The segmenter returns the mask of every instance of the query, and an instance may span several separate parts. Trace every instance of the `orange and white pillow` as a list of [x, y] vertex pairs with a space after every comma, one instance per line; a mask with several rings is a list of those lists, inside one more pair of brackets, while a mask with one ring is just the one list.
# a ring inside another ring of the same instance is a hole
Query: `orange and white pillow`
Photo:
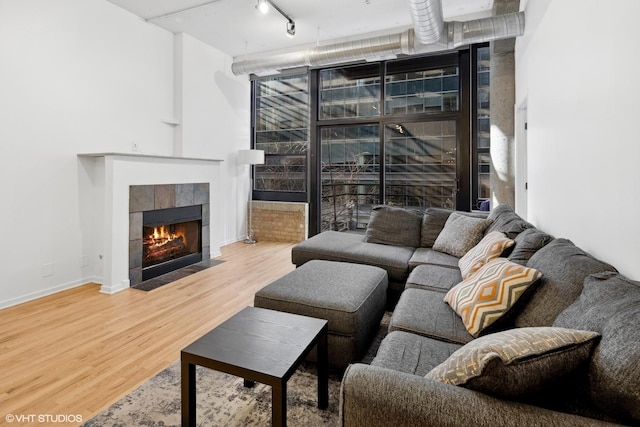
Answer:
[[477, 271], [488, 262], [496, 258], [500, 257], [504, 250], [514, 245], [514, 241], [506, 237], [502, 232], [495, 231], [489, 233], [483, 237], [479, 243], [471, 249], [459, 260], [458, 264], [461, 271], [462, 278], [465, 279], [469, 277]]
[[537, 270], [513, 263], [505, 258], [496, 258], [483, 266], [474, 274], [455, 286], [446, 294], [444, 299], [461, 318], [468, 332], [476, 337], [485, 329], [501, 317], [511, 308], [527, 289], [543, 275]]

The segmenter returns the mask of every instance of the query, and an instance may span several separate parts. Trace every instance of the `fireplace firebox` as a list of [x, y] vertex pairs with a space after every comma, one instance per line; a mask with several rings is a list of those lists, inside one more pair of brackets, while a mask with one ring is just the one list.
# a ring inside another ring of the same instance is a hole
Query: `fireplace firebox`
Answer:
[[175, 270], [202, 261], [202, 205], [189, 206], [155, 210], [143, 212], [142, 225], [142, 280], [144, 281]]

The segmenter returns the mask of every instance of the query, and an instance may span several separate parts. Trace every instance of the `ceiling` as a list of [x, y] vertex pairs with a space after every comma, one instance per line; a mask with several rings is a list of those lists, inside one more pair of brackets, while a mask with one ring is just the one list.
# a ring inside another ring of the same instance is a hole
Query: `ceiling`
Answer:
[[[296, 35], [292, 39], [286, 35], [287, 20], [271, 7], [266, 15], [256, 10], [257, 0], [107, 0], [154, 24], [175, 33], [186, 33], [233, 57], [275, 50], [295, 50], [301, 47], [338, 39], [350, 39], [395, 32], [412, 26], [408, 0], [272, 0], [280, 9], [294, 20], [296, 25]], [[442, 0], [445, 21], [474, 19], [491, 15], [493, 0]]]

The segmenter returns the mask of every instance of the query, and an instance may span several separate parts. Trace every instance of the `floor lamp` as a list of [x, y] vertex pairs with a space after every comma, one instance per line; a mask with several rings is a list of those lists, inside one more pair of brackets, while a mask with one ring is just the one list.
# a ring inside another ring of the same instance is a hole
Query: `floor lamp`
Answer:
[[239, 150], [239, 164], [246, 164], [250, 165], [250, 171], [251, 183], [249, 191], [249, 212], [247, 236], [243, 243], [252, 244], [256, 243], [253, 237], [252, 220], [252, 207], [253, 177], [253, 170], [251, 170], [251, 165], [263, 164], [265, 163], [264, 150], [259, 150], [252, 149], [248, 150]]

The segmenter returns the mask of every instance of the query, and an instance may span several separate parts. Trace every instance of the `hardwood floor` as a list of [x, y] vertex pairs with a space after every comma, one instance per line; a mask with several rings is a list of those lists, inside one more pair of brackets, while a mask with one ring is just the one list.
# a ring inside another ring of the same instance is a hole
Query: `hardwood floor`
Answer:
[[[79, 415], [86, 421], [178, 359], [181, 349], [244, 307], [252, 304], [254, 293], [265, 285], [294, 269], [290, 259], [291, 244], [266, 242], [248, 245], [239, 242], [222, 248], [223, 263], [150, 292], [128, 289], [114, 295], [102, 295], [97, 284], [89, 284], [0, 311], [0, 425], [5, 425], [7, 415], [25, 416], [46, 414], [57, 415]], [[33, 423], [14, 421], [11, 426], [42, 425], [35, 418]], [[76, 425], [80, 423], [56, 423], [56, 425]]]

